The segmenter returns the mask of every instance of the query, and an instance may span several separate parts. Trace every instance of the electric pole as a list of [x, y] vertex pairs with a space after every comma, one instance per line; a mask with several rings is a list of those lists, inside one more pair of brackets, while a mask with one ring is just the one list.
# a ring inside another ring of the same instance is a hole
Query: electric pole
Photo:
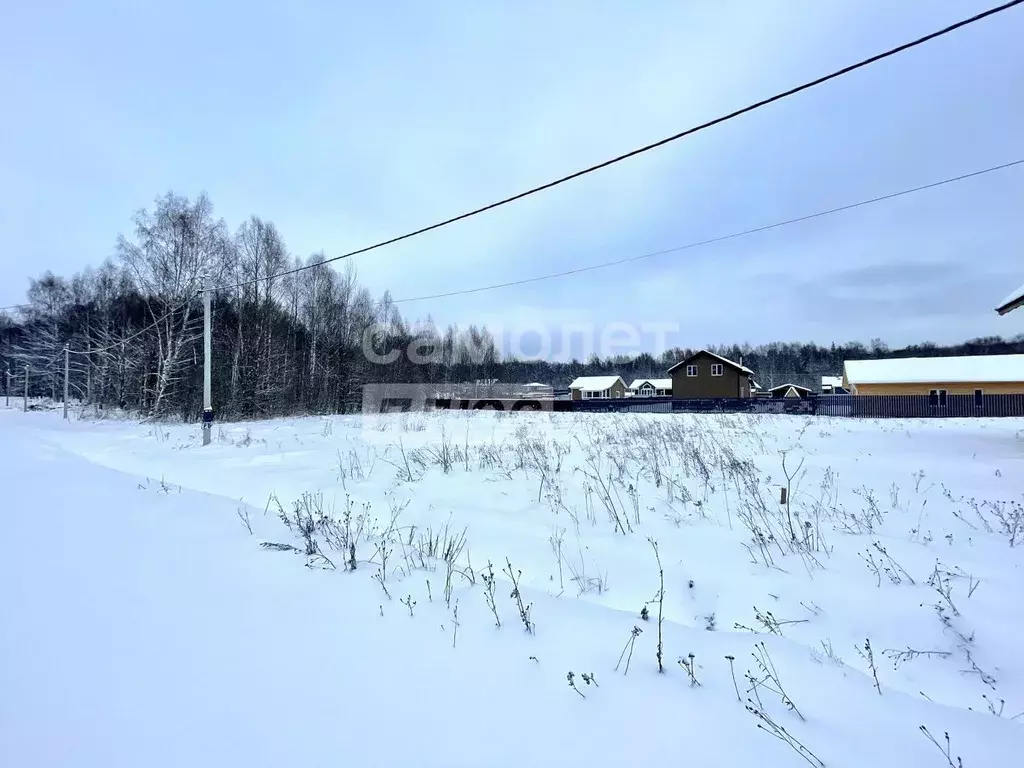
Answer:
[[63, 397], [63, 419], [68, 420], [68, 407], [69, 385], [69, 344], [64, 344], [64, 374]]
[[202, 441], [203, 446], [210, 445], [213, 418], [212, 397], [212, 375], [211, 366], [212, 344], [211, 295], [208, 278], [204, 278], [203, 297], [204, 325], [204, 354], [203, 387]]
[[24, 387], [24, 392], [23, 411], [27, 413], [28, 407], [29, 379], [29, 366], [25, 364], [24, 369], [25, 380]]
[[5, 403], [6, 407], [10, 407], [10, 397], [11, 379], [10, 366], [8, 363], [5, 367], [6, 371], [6, 380], [5, 393], [6, 401]]

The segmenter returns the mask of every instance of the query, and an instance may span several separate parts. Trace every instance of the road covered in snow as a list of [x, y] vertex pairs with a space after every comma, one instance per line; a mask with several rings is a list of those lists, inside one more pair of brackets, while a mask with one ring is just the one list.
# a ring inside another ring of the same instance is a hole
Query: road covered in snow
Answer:
[[213, 445], [201, 448], [197, 426], [60, 420], [58, 415], [0, 410], [0, 465], [4, 479], [0, 531], [0, 766], [344, 765], [393, 766], [631, 765], [635, 764], [877, 766], [1014, 766], [1024, 751], [1024, 570], [1024, 422], [1018, 420], [878, 421], [762, 416], [465, 413], [289, 419], [218, 427]]

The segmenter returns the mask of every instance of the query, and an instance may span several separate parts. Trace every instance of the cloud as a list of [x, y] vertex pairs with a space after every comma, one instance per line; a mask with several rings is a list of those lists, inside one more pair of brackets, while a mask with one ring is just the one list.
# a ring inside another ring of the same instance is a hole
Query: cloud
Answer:
[[[204, 188], [233, 226], [254, 212], [276, 222], [294, 253], [337, 255], [520, 191], [706, 120], [982, 9], [982, 0], [957, 4], [829, 3], [806, 0], [786, 4], [649, 2], [641, 6], [529, 0], [520, 3], [408, 2], [381, 8], [303, 0], [273, 12], [231, 3], [210, 8], [186, 2], [174, 16], [125, 2], [111, 15], [71, 8], [58, 15], [28, 6], [15, 9], [12, 25], [50, 43], [45, 51], [20, 39], [0, 53], [0, 80], [16, 118], [0, 125], [6, 155], [0, 169], [0, 216], [5, 238], [0, 304], [22, 300], [23, 276], [47, 267], [66, 274], [106, 258], [116, 233], [128, 229], [131, 212], [169, 188], [192, 196]], [[608, 169], [439, 231], [353, 259], [361, 279], [378, 295], [387, 288], [398, 299], [519, 279], [715, 237], [1005, 161], [1020, 150], [1024, 104], [1008, 98], [1024, 75], [1024, 11], [1010, 13]], [[1012, 331], [991, 312], [992, 304], [1019, 282], [1021, 172], [1009, 171], [880, 205], [634, 264], [480, 294], [402, 305], [411, 318], [504, 326], [677, 322], [676, 344], [886, 336], [893, 343]]]

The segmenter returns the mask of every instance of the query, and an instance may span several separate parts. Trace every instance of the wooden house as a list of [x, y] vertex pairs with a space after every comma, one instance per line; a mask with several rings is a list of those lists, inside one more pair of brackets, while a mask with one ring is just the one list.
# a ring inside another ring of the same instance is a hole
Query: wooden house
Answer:
[[751, 396], [751, 383], [753, 372], [741, 364], [707, 351], [702, 350], [675, 364], [670, 369], [672, 397], [676, 399], [722, 398], [745, 398]]
[[843, 384], [853, 395], [928, 395], [939, 405], [945, 405], [947, 395], [972, 395], [980, 401], [986, 394], [1024, 394], [1024, 354], [990, 355], [863, 360], [845, 362]]
[[619, 398], [625, 397], [627, 388], [622, 378], [617, 376], [586, 376], [577, 378], [569, 385], [571, 400], [579, 400]]

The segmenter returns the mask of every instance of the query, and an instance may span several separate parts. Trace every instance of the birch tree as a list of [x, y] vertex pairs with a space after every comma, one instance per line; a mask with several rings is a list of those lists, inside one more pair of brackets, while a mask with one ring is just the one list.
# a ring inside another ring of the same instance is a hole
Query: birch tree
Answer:
[[201, 321], [195, 300], [207, 276], [217, 280], [231, 247], [224, 220], [214, 218], [212, 205], [204, 192], [192, 203], [186, 198], [170, 193], [156, 200], [154, 211], [140, 210], [134, 217], [135, 231], [133, 241], [121, 235], [117, 242], [118, 254], [134, 278], [145, 300], [147, 311], [156, 334], [156, 369], [147, 381], [151, 414], [162, 414], [168, 392], [178, 380], [183, 349], [196, 339], [201, 330]]

